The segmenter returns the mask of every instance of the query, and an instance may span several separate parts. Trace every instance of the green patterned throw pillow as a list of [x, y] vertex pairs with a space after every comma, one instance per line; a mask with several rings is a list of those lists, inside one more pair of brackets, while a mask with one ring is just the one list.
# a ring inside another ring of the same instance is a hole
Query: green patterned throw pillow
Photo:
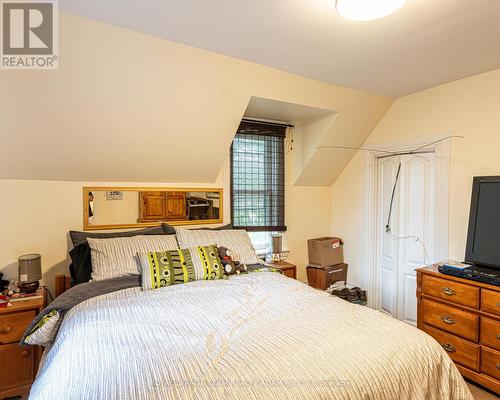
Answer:
[[142, 287], [147, 290], [159, 288], [172, 285], [185, 283], [197, 280], [209, 280], [222, 279], [224, 276], [224, 270], [219, 256], [217, 247], [214, 244], [209, 246], [199, 246], [186, 249], [182, 249], [158, 252], [151, 252], [139, 255], [142, 272]]

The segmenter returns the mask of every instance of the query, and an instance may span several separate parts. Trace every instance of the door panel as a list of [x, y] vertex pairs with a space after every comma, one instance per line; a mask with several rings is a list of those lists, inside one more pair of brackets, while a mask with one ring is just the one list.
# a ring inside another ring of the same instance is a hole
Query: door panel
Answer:
[[[396, 243], [386, 234], [385, 229], [389, 214], [389, 207], [393, 186], [399, 163], [399, 157], [392, 157], [379, 160], [379, 199], [380, 209], [378, 222], [380, 239], [379, 246], [379, 253], [380, 271], [379, 282], [381, 295], [380, 300], [380, 309], [390, 315], [395, 316], [396, 310], [396, 302], [397, 264], [398, 256]], [[391, 221], [397, 225], [399, 215], [393, 211], [391, 215]], [[398, 199], [395, 195], [395, 210], [397, 210]]]
[[[432, 261], [434, 234], [433, 226], [435, 219], [435, 153], [423, 153], [380, 158], [378, 167], [379, 233], [380, 309], [409, 324], [416, 325], [416, 278], [415, 269]], [[401, 161], [401, 168], [400, 174], [394, 197], [391, 221], [391, 232], [386, 232], [387, 217], [389, 213], [391, 196], [398, 167]], [[427, 257], [422, 242], [427, 250]]]

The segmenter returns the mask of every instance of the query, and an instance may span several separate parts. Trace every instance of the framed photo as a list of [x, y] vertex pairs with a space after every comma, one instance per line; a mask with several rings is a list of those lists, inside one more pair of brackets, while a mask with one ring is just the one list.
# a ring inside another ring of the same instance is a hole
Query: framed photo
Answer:
[[107, 191], [106, 194], [106, 199], [109, 200], [122, 200], [123, 198], [123, 191]]

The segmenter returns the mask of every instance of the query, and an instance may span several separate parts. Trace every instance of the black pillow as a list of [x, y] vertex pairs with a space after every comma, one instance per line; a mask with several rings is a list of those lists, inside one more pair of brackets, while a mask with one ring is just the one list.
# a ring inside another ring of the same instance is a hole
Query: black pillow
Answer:
[[71, 265], [69, 266], [70, 274], [73, 280], [73, 282], [78, 283], [88, 282], [91, 278], [92, 269], [91, 258], [91, 254], [90, 247], [87, 242], [78, 245], [72, 249], [69, 253], [70, 257], [72, 261]]
[[162, 225], [153, 227], [149, 227], [144, 229], [131, 231], [126, 231], [106, 233], [85, 232], [75, 231], [71, 231], [69, 232], [72, 242], [75, 247], [82, 243], [86, 243], [88, 238], [95, 238], [102, 239], [109, 238], [126, 237], [130, 237], [140, 235], [159, 235], [170, 234], [166, 230], [163, 225], [172, 228], [174, 235], [175, 231], [171, 226], [167, 224]]
[[105, 238], [128, 237], [143, 235], [168, 235], [175, 234], [175, 230], [171, 225], [163, 224], [161, 226], [132, 231], [104, 233], [92, 233], [86, 232], [70, 231], [70, 234], [74, 247], [69, 253], [72, 262], [69, 268], [71, 276], [75, 284], [86, 282], [91, 279], [92, 267], [90, 246], [88, 245], [87, 238]]
[[211, 227], [205, 227], [192, 229], [195, 230], [230, 230], [234, 229], [232, 223], [230, 223], [223, 226], [210, 228]]

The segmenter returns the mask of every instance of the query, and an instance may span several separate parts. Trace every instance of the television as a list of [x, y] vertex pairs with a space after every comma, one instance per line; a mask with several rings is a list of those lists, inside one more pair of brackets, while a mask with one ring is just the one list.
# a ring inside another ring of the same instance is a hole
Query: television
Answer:
[[470, 212], [465, 261], [473, 264], [477, 266], [495, 270], [500, 273], [500, 176], [490, 176], [488, 177], [475, 177], [473, 181], [472, 195]]

